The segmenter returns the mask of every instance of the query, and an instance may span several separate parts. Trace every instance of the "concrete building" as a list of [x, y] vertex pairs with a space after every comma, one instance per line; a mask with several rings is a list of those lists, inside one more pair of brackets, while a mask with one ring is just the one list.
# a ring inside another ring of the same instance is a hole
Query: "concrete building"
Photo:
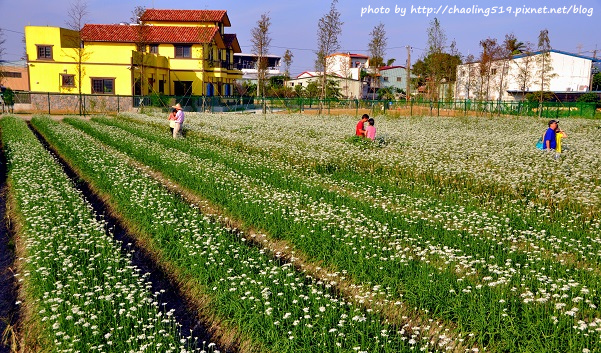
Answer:
[[25, 33], [31, 91], [38, 92], [76, 93], [103, 95], [146, 95], [152, 93], [160, 93], [168, 95], [231, 95], [235, 80], [242, 77], [242, 72], [233, 67], [233, 54], [241, 51], [235, 34], [225, 34], [224, 29], [231, 26], [226, 10], [167, 10], [147, 9], [141, 16], [142, 25], [120, 24], [86, 24], [80, 32], [57, 27], [25, 26]]
[[[256, 70], [257, 55], [245, 53], [234, 53], [234, 65], [236, 69], [242, 71], [242, 77], [238, 80], [247, 81], [251, 81], [256, 83], [257, 79], [257, 68]], [[273, 76], [283, 75], [280, 70], [281, 61], [281, 57], [276, 55], [264, 55], [268, 62], [266, 75], [266, 79]]]
[[0, 62], [0, 86], [11, 89], [14, 91], [29, 91], [29, 77], [27, 67], [27, 62], [23, 60], [19, 61], [7, 62]]
[[[491, 63], [489, 70], [482, 73], [479, 62], [462, 64], [457, 67], [457, 80], [455, 86], [455, 99], [509, 100], [522, 100], [526, 94], [539, 91], [543, 88], [541, 81], [543, 63], [541, 51], [514, 56], [510, 59], [497, 60]], [[592, 79], [593, 69], [601, 60], [558, 50], [550, 50], [544, 65], [550, 69], [545, 75], [544, 91], [550, 91], [558, 95], [564, 95], [576, 92], [586, 92], [590, 90]]]
[[[334, 74], [328, 75], [328, 79], [336, 81], [340, 90], [341, 95], [345, 99], [363, 99], [367, 94], [367, 87], [364, 82], [355, 79], [343, 77], [336, 73]], [[317, 85], [321, 85], [322, 73], [320, 72], [311, 72], [307, 71], [302, 73], [295, 78], [287, 81], [286, 86], [295, 89], [296, 85], [302, 87], [302, 89], [306, 89], [311, 82], [315, 82]]]
[[361, 80], [361, 70], [365, 69], [369, 67], [369, 57], [361, 54], [355, 54], [348, 52], [350, 53], [337, 53], [330, 55], [326, 58], [327, 68], [327, 74], [336, 74], [342, 77], [358, 80]]
[[[384, 66], [379, 68], [380, 80], [380, 88], [393, 87], [405, 91], [407, 90], [407, 71], [406, 67], [402, 66]], [[409, 89], [410, 93], [414, 93], [414, 88], [412, 85]], [[417, 78], [412, 73], [410, 78]]]

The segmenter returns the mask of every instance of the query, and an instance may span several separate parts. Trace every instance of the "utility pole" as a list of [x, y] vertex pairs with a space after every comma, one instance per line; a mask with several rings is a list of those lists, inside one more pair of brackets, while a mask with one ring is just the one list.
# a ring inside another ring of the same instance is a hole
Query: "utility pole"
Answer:
[[406, 99], [407, 103], [411, 98], [410, 93], [410, 73], [411, 61], [410, 56], [411, 48], [410, 46], [406, 46], [407, 52], [406, 75]]

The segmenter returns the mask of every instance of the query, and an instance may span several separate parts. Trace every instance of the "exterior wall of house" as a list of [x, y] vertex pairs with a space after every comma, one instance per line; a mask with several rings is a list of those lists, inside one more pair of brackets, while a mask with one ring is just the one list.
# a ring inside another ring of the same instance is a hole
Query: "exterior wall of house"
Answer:
[[360, 79], [361, 68], [366, 68], [368, 64], [368, 57], [359, 57], [352, 54], [340, 54], [334, 54], [330, 56], [326, 59], [328, 66], [328, 74], [335, 73], [341, 76], [356, 80]]
[[14, 91], [29, 91], [29, 78], [27, 64], [25, 61], [20, 61], [18, 62], [4, 62], [0, 63], [0, 84], [5, 87], [10, 88]]
[[[535, 92], [541, 90], [541, 69], [542, 65], [541, 54], [518, 56], [511, 60], [499, 60], [492, 63], [489, 77], [482, 77], [479, 72], [481, 63], [473, 63], [465, 64], [457, 66], [456, 99], [513, 100], [517, 98], [513, 95], [509, 92]], [[550, 66], [552, 70], [545, 74], [549, 79], [544, 87], [544, 91], [561, 92], [585, 92], [589, 90], [592, 71], [592, 60], [588, 58], [555, 51], [550, 51]]]
[[[405, 67], [398, 66], [393, 68], [381, 69], [379, 70], [380, 74], [380, 87], [394, 87], [406, 91], [407, 89], [406, 82], [407, 84], [407, 71]], [[412, 74], [411, 77], [415, 78], [416, 76]]]
[[[253, 82], [257, 82], [257, 76], [258, 72], [255, 65], [257, 59], [257, 55], [253, 54], [243, 53], [238, 53], [234, 55], [234, 64], [235, 68], [241, 70], [243, 74], [241, 80]], [[281, 56], [271, 55], [267, 55], [266, 57], [268, 61], [268, 67], [266, 73], [266, 78], [274, 76], [282, 75], [282, 72], [280, 70], [281, 60]]]
[[[553, 69], [549, 74], [553, 76], [549, 82], [549, 85], [544, 86], [545, 91], [561, 92], [572, 91], [578, 91], [583, 92], [589, 90], [591, 74], [591, 60], [585, 58], [554, 52], [550, 52], [550, 65]], [[541, 90], [540, 77], [539, 69], [540, 65], [536, 64], [532, 81], [527, 87], [527, 91], [537, 91]], [[519, 58], [514, 60], [510, 68], [510, 75], [515, 76], [518, 74], [518, 65], [523, 64], [525, 58]], [[515, 81], [511, 80], [508, 85], [507, 90], [513, 90], [518, 91], [522, 90]]]
[[[343, 97], [347, 99], [361, 99], [365, 97], [366, 92], [364, 86], [360, 80], [346, 79], [333, 76], [332, 77], [328, 76], [328, 79], [334, 80], [338, 82], [338, 86]], [[321, 76], [309, 76], [307, 75], [303, 77], [286, 81], [286, 86], [293, 88], [299, 85], [306, 89], [309, 83], [314, 82], [320, 84]]]
[[[180, 94], [199, 95], [222, 95], [231, 94], [235, 80], [242, 77], [242, 73], [233, 67], [233, 52], [240, 49], [236, 41], [235, 46], [239, 49], [221, 48], [224, 44], [218, 33], [211, 43], [194, 43], [191, 48], [191, 58], [175, 58], [175, 46], [171, 43], [158, 43], [158, 53], [138, 53], [135, 43], [99, 41], [86, 41], [84, 44], [82, 64], [82, 83], [79, 82], [78, 57], [79, 41], [78, 32], [57, 27], [27, 26], [25, 31], [30, 80], [29, 85], [32, 92], [79, 93], [79, 86], [84, 94], [93, 93], [92, 79], [112, 80], [113, 84], [112, 91], [106, 91], [110, 95], [123, 95], [146, 94], [158, 92], [168, 95]], [[222, 30], [223, 24], [212, 22], [169, 22], [155, 21], [152, 25], [208, 27], [218, 27]], [[38, 58], [38, 45], [51, 47], [51, 58]], [[73, 75], [73, 84], [63, 85], [65, 76]]]

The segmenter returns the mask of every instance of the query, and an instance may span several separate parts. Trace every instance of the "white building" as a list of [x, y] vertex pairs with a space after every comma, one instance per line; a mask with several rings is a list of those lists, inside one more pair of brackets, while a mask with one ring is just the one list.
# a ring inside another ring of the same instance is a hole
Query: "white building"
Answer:
[[[362, 81], [350, 78], [346, 78], [336, 73], [332, 74], [328, 74], [328, 80], [333, 80], [337, 82], [340, 89], [340, 92], [343, 98], [348, 99], [361, 99], [365, 97], [367, 93], [367, 87]], [[295, 86], [299, 86], [303, 89], [306, 89], [311, 82], [315, 82], [317, 85], [321, 85], [322, 72], [313, 72], [305, 71], [293, 79], [286, 81], [286, 86], [295, 89]]]
[[[254, 54], [238, 53], [234, 53], [234, 67], [239, 70], [243, 72], [242, 80], [257, 81], [257, 71], [256, 64], [258, 56]], [[280, 68], [281, 57], [276, 55], [266, 55], [264, 56], [268, 61], [268, 65], [266, 74], [266, 78], [281, 75]]]
[[[524, 95], [533, 92], [541, 91], [542, 61], [542, 52], [533, 53], [516, 55], [511, 59], [503, 59], [492, 62], [488, 71], [480, 72], [480, 62], [468, 63], [457, 66], [457, 78], [455, 92], [455, 99], [509, 100], [524, 100]], [[550, 50], [544, 66], [552, 68], [545, 75], [544, 91], [550, 91], [555, 93], [580, 92], [589, 91], [592, 80], [593, 66], [601, 60], [557, 50]]]
[[342, 77], [349, 78], [356, 80], [360, 80], [361, 76], [361, 70], [369, 67], [369, 57], [361, 54], [343, 53], [336, 53], [328, 56], [326, 59], [327, 67], [327, 74], [336, 74]]

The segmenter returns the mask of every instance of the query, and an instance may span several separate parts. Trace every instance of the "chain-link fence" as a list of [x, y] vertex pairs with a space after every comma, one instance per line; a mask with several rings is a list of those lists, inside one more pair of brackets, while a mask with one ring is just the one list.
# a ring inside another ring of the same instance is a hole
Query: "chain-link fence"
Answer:
[[219, 96], [162, 96], [158, 99], [152, 96], [89, 95], [29, 92], [15, 92], [15, 110], [19, 112], [32, 113], [90, 115], [97, 114], [112, 114], [124, 111], [141, 110], [151, 107], [160, 109], [166, 112], [174, 103], [180, 103], [188, 111], [221, 112], [260, 110], [274, 112], [295, 112], [311, 114], [353, 114], [357, 115], [369, 112], [373, 115], [379, 114], [405, 116], [539, 116], [549, 118], [574, 117], [596, 118], [601, 116], [596, 103], [566, 102], [547, 102], [509, 101], [436, 101], [350, 100], [309, 98], [305, 97], [292, 98]]
[[579, 117], [594, 118], [597, 111], [597, 103], [571, 102], [546, 102], [510, 101], [419, 101], [363, 100], [321, 100], [314, 98], [260, 98], [256, 100], [259, 106], [264, 103], [268, 111], [282, 110], [294, 112], [320, 111], [323, 115], [345, 111], [350, 114], [354, 110], [357, 114], [367, 110], [374, 114], [380, 114], [406, 116], [498, 116], [504, 115], [521, 116], [539, 116], [548, 118], [571, 117]]

